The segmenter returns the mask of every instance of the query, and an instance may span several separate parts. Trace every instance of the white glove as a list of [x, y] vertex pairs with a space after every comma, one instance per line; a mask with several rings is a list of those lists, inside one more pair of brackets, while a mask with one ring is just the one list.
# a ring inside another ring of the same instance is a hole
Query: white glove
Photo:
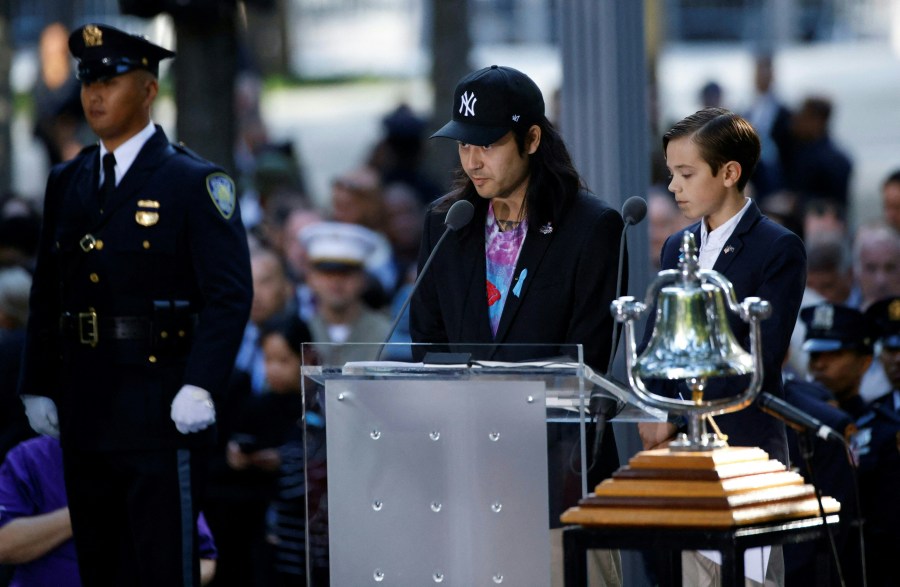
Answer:
[[186, 434], [200, 431], [215, 423], [215, 406], [208, 391], [193, 385], [184, 385], [176, 395], [171, 405], [170, 416], [179, 432]]
[[22, 395], [21, 397], [30, 426], [38, 433], [50, 436], [54, 438], [59, 438], [59, 433], [58, 414], [56, 405], [54, 401], [48, 397], [35, 395]]

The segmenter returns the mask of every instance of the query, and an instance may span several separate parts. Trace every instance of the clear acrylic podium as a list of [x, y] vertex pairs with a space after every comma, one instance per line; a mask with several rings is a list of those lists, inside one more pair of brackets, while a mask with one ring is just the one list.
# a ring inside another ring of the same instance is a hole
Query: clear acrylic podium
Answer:
[[[403, 344], [308, 344], [303, 349], [304, 428], [307, 500], [306, 546], [308, 574], [314, 547], [327, 548], [331, 586], [395, 585], [410, 586], [544, 585], [550, 583], [550, 495], [559, 489], [548, 484], [548, 425], [573, 426], [578, 440], [567, 462], [583, 496], [588, 494], [586, 441], [587, 407], [592, 392], [624, 400], [620, 385], [598, 376], [583, 362], [581, 345], [572, 345], [553, 357], [516, 362], [491, 360], [497, 356], [541, 356], [542, 347], [527, 345], [468, 345], [463, 349]], [[648, 413], [632, 408], [619, 415], [616, 420], [665, 420], [665, 413]]]

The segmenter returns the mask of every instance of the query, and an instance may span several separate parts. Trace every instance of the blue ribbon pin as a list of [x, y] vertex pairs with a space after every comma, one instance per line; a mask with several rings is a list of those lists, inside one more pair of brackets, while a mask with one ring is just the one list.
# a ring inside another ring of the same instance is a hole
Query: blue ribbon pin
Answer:
[[516, 297], [520, 297], [524, 281], [527, 275], [527, 268], [523, 268], [520, 274], [516, 284], [513, 289], [513, 293]]

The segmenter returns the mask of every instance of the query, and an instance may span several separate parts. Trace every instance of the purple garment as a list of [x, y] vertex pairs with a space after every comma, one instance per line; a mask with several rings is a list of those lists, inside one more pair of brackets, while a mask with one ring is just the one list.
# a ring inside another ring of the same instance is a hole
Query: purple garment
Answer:
[[492, 206], [488, 206], [488, 212], [485, 227], [485, 240], [486, 274], [487, 279], [486, 288], [487, 301], [492, 333], [496, 336], [502, 314], [512, 281], [519, 254], [527, 232], [527, 220], [521, 222], [514, 230], [501, 232], [495, 218]]
[[[0, 526], [4, 526], [16, 518], [45, 514], [67, 506], [67, 499], [64, 486], [61, 448], [57, 440], [46, 436], [41, 436], [21, 443], [10, 451], [0, 469]], [[81, 587], [74, 544], [71, 539], [45, 555], [28, 563], [16, 566], [10, 587], [34, 587], [42, 585], [52, 585], [56, 587]]]
[[[64, 483], [62, 456], [59, 441], [47, 436], [41, 436], [20, 443], [9, 452], [0, 469], [0, 528], [18, 518], [49, 513], [68, 506]], [[70, 539], [43, 556], [30, 562], [16, 566], [9, 587], [36, 587], [50, 585], [54, 587], [81, 587], [74, 542]], [[199, 546], [200, 557], [214, 559], [218, 555], [209, 528], [201, 512], [198, 520]]]
[[217, 549], [215, 545], [211, 531], [202, 512], [198, 515], [197, 525], [199, 544], [199, 558], [204, 559], [217, 559]]

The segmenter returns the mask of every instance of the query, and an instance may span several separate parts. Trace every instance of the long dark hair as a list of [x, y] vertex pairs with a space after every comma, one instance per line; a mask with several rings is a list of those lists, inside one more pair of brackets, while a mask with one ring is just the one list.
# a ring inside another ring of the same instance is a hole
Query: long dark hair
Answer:
[[[524, 200], [530, 226], [536, 228], [550, 222], [557, 222], [565, 210], [573, 200], [579, 189], [585, 189], [584, 183], [574, 166], [567, 148], [559, 132], [545, 116], [536, 123], [541, 129], [541, 141], [535, 153], [529, 156], [529, 177]], [[452, 204], [461, 199], [469, 200], [477, 207], [481, 200], [477, 193], [473, 184], [460, 165], [455, 171], [455, 176], [451, 191], [440, 199], [434, 209], [439, 212], [445, 212]], [[512, 130], [520, 153], [525, 153], [525, 144], [528, 128]]]

